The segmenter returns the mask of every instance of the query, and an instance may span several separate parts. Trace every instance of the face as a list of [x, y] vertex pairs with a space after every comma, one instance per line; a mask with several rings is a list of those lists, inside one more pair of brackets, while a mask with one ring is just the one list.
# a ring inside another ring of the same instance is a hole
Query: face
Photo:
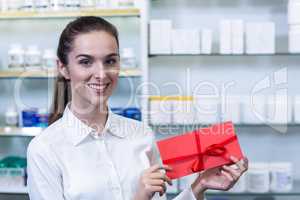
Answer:
[[117, 42], [113, 36], [103, 31], [96, 31], [78, 35], [73, 42], [73, 47], [68, 56], [68, 65], [66, 66], [59, 64], [59, 69], [60, 71], [66, 79], [70, 79], [72, 94], [72, 101], [75, 101], [75, 105], [85, 108], [99, 106], [105, 106], [117, 84], [118, 80], [120, 65], [120, 60]]

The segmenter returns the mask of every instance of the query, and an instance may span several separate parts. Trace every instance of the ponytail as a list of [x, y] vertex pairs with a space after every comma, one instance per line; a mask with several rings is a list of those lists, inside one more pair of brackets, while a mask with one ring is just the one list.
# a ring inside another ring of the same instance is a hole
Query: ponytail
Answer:
[[49, 125], [50, 125], [57, 120], [62, 117], [64, 110], [68, 102], [71, 101], [71, 94], [70, 81], [65, 79], [65, 78], [60, 75], [56, 78], [54, 85], [54, 90], [53, 101], [49, 118]]

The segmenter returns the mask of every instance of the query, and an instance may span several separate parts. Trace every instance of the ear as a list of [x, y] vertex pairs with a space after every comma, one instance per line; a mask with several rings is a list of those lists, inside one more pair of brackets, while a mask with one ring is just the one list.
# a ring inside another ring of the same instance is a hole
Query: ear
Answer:
[[70, 77], [69, 72], [66, 65], [64, 64], [58, 59], [57, 62], [58, 71], [66, 80], [70, 80]]

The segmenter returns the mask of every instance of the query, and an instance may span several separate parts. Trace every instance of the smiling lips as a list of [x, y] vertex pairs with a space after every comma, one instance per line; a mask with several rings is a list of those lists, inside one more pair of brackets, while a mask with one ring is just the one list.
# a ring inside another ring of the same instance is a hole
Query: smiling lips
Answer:
[[101, 83], [103, 84], [95, 83], [90, 83], [92, 84], [88, 84], [88, 87], [94, 90], [98, 93], [103, 93], [109, 85], [109, 83], [105, 84]]

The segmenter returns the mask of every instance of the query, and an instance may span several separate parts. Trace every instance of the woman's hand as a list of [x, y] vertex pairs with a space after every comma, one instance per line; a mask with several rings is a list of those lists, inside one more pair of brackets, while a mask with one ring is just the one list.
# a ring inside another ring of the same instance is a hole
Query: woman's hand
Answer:
[[205, 190], [210, 189], [221, 190], [226, 191], [230, 189], [238, 180], [248, 168], [248, 160], [247, 158], [240, 160], [232, 156], [230, 158], [235, 164], [231, 166], [224, 165], [221, 167], [207, 170], [200, 174], [193, 184], [192, 183], [192, 188], [194, 193], [196, 197], [201, 196], [202, 196]]
[[165, 182], [166, 182], [170, 185], [172, 185], [171, 178], [167, 177], [163, 170], [171, 170], [171, 167], [170, 167], [166, 165], [161, 166], [158, 164], [156, 164], [145, 170], [140, 178], [137, 193], [135, 197], [135, 200], [150, 200], [154, 196], [155, 192], [159, 192], [160, 196], [161, 196], [165, 193], [166, 189], [166, 187]]

